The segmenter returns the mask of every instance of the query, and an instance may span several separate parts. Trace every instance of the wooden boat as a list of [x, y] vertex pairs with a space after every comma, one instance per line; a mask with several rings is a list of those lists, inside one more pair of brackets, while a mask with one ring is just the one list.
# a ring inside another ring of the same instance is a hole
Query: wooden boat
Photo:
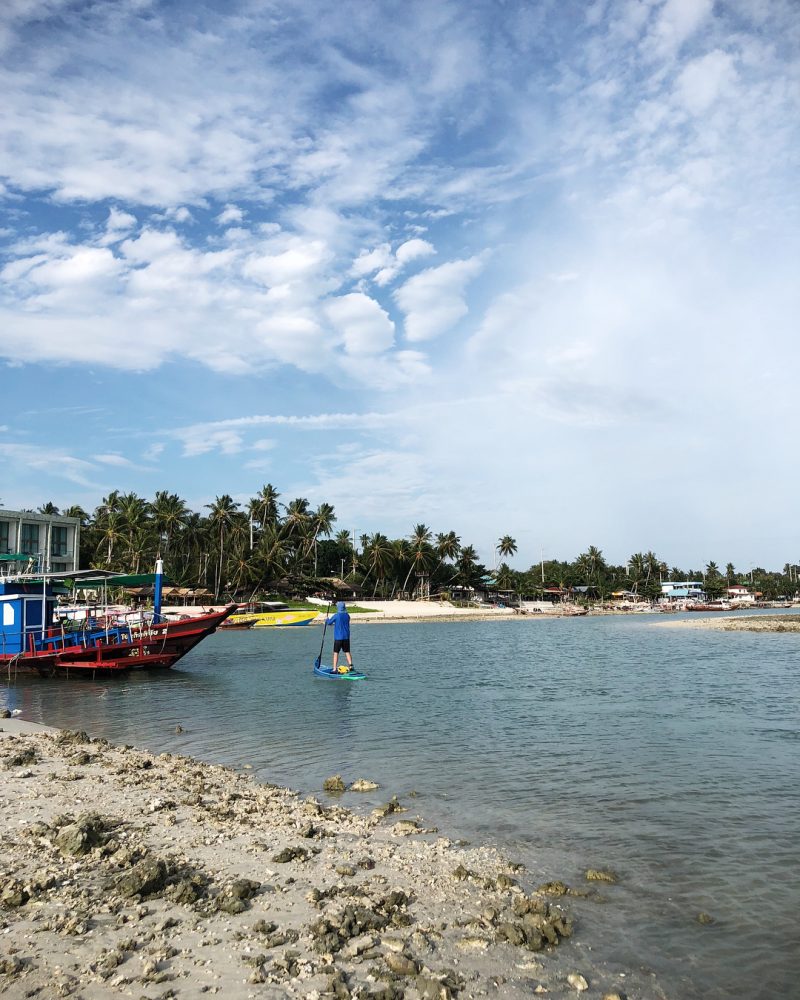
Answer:
[[[117, 615], [88, 617], [78, 622], [55, 618], [57, 599], [53, 591], [53, 576], [33, 575], [0, 578], [0, 669], [5, 668], [9, 675], [19, 672], [36, 672], [48, 676], [71, 673], [116, 673], [132, 669], [169, 668], [220, 626], [236, 609], [236, 604], [195, 617], [176, 620], [164, 620], [160, 611], [161, 582], [163, 571], [159, 559], [155, 576], [155, 596], [152, 616], [144, 616], [138, 611], [129, 622]], [[120, 577], [108, 573], [104, 579], [113, 586]], [[77, 571], [68, 575], [73, 578], [82, 572]]]
[[256, 602], [237, 606], [237, 610], [230, 616], [231, 625], [250, 618], [255, 618], [254, 628], [271, 627], [301, 626], [310, 624], [320, 613], [316, 610], [293, 610], [286, 604], [282, 602]]

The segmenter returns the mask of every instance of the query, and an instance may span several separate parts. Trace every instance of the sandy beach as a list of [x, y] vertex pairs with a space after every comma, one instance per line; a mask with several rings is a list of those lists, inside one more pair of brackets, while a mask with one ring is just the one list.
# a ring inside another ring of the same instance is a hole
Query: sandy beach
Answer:
[[571, 898], [592, 899], [608, 872], [587, 873], [587, 882], [572, 889], [559, 882], [544, 883], [492, 848], [456, 845], [413, 814], [413, 799], [403, 803], [387, 794], [385, 806], [360, 814], [345, 805], [359, 800], [350, 777], [340, 793], [304, 798], [289, 789], [256, 783], [248, 774], [170, 754], [154, 755], [129, 746], [119, 747], [78, 732], [52, 730], [14, 719], [0, 719], [2, 869], [0, 875], [0, 993], [7, 996], [172, 998], [216, 994], [231, 998], [338, 997], [407, 998], [573, 996], [587, 988], [605, 998], [662, 996], [638, 991], [623, 973], [592, 967], [572, 937]]
[[401, 622], [434, 620], [441, 621], [466, 621], [519, 619], [527, 617], [511, 609], [494, 607], [456, 607], [448, 602], [395, 600], [387, 602], [379, 601], [359, 600], [356, 606], [369, 610], [352, 614], [351, 622], [355, 624], [361, 622]]

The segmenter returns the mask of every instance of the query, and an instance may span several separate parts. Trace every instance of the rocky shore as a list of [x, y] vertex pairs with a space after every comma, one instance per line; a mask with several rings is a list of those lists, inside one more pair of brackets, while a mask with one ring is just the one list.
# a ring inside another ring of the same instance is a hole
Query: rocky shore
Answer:
[[670, 627], [736, 631], [780, 633], [800, 633], [800, 615], [780, 614], [778, 615], [747, 615], [736, 617], [701, 617], [689, 620], [685, 619], [659, 623], [659, 627]]
[[393, 796], [370, 812], [344, 807], [373, 783], [330, 778], [320, 796], [305, 798], [288, 789], [256, 782], [248, 774], [170, 754], [157, 755], [69, 731], [54, 731], [0, 718], [0, 995], [16, 997], [134, 998], [151, 1000], [217, 994], [227, 998], [332, 997], [409, 998], [572, 996], [581, 993], [612, 1000], [663, 996], [658, 990], [643, 991], [623, 972], [590, 962], [574, 937], [573, 904], [603, 898], [595, 886], [616, 881], [612, 872], [587, 870], [583, 887], [543, 881], [491, 848], [457, 844], [428, 827]]

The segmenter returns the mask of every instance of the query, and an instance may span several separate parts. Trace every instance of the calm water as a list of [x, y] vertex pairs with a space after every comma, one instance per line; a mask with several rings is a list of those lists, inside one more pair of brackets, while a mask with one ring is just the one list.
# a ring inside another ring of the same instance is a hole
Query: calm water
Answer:
[[[361, 684], [314, 680], [311, 668], [322, 634], [311, 628], [217, 633], [166, 675], [65, 682], [28, 679], [0, 689], [0, 702], [21, 710], [25, 719], [87, 730], [91, 735], [233, 765], [251, 764], [260, 778], [317, 793], [330, 773], [373, 778], [384, 786], [375, 799], [347, 795], [345, 802], [365, 809], [396, 791], [423, 817], [447, 834], [496, 843], [530, 867], [535, 881], [557, 877], [580, 886], [585, 867], [613, 866], [623, 878], [605, 905], [578, 903], [577, 956], [654, 977], [669, 998], [796, 997], [800, 991], [800, 634], [759, 635], [661, 628], [647, 617], [358, 626], [354, 631], [354, 661], [370, 678]], [[712, 927], [695, 922], [700, 910], [714, 915]]]

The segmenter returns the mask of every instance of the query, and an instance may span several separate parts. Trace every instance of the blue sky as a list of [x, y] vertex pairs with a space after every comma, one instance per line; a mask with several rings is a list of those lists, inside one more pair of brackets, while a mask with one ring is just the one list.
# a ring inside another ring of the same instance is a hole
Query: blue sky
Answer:
[[226, 491], [243, 503], [269, 481], [284, 495], [334, 503], [340, 528], [402, 536], [420, 521], [475, 545], [487, 563], [500, 534], [517, 538], [519, 569], [541, 558], [572, 558], [593, 543], [615, 562], [648, 548], [672, 565], [780, 566], [800, 559], [796, 465], [800, 226], [798, 164], [800, 15], [795, 0], [683, 0], [336, 2], [100, 0], [6, 0], [0, 11], [0, 463], [0, 504], [11, 507], [81, 504], [91, 511], [109, 491], [178, 492], [195, 511]]

